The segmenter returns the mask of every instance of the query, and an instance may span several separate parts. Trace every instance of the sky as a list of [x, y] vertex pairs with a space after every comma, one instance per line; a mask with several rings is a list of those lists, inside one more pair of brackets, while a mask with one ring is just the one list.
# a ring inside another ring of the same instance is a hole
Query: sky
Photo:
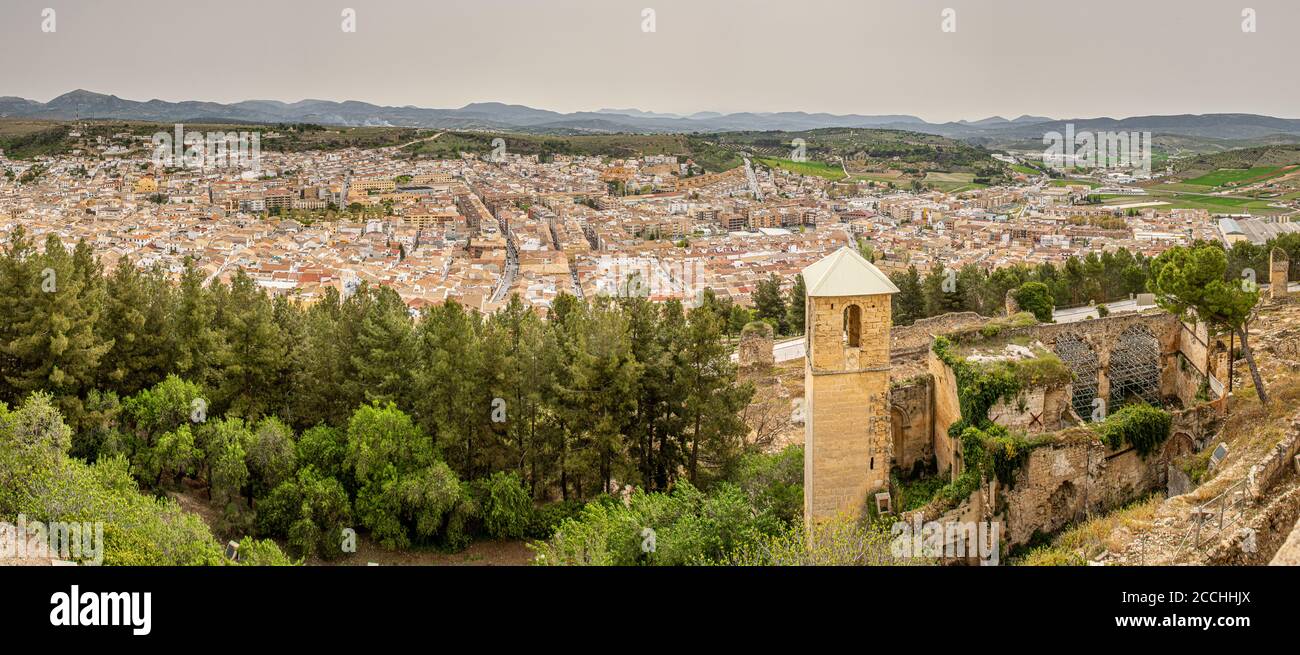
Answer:
[[[802, 111], [841, 114], [911, 114], [934, 122], [1029, 114], [1063, 118], [1233, 112], [1300, 118], [1300, 96], [1294, 47], [1300, 36], [1300, 2], [1290, 0], [220, 0], [2, 0], [0, 15], [0, 94], [45, 101], [77, 87], [136, 100], [358, 100], [377, 104], [448, 108], [487, 100], [569, 112], [614, 107], [673, 113]], [[1254, 9], [1256, 32], [1243, 33], [1243, 8]], [[42, 32], [43, 9], [54, 9], [55, 32]], [[344, 8], [355, 10], [355, 33], [342, 30]], [[945, 9], [954, 10], [956, 31], [944, 32]], [[654, 10], [654, 32], [645, 31], [645, 9]]]

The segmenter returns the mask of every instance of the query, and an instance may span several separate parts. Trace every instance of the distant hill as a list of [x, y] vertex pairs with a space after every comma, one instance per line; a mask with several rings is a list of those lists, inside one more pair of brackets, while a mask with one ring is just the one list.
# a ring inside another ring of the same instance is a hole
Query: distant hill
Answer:
[[194, 101], [172, 102], [160, 100], [139, 101], [78, 89], [44, 103], [15, 97], [0, 97], [0, 117], [56, 120], [111, 119], [170, 122], [314, 123], [344, 126], [397, 126], [459, 129], [526, 129], [533, 132], [551, 129], [561, 132], [577, 129], [598, 133], [679, 133], [749, 130], [802, 130], [829, 127], [879, 127], [890, 124], [922, 126], [927, 124], [917, 117], [901, 115], [841, 115], [799, 112], [722, 114], [704, 111], [688, 116], [649, 112], [634, 109], [565, 113], [496, 102], [479, 102], [452, 109], [383, 106], [357, 101], [340, 102], [311, 99], [290, 103], [271, 100], [249, 100], [228, 104]]
[[61, 120], [110, 119], [162, 122], [209, 122], [276, 124], [303, 123], [351, 127], [414, 127], [466, 130], [503, 130], [543, 134], [702, 134], [728, 132], [799, 131], [839, 128], [902, 130], [953, 138], [991, 149], [1041, 141], [1045, 131], [1063, 132], [1069, 123], [1077, 130], [1110, 130], [1141, 131], [1182, 138], [1186, 151], [1214, 151], [1230, 141], [1235, 147], [1289, 142], [1300, 137], [1300, 120], [1250, 114], [1162, 115], [1063, 119], [1025, 115], [1009, 120], [1001, 116], [934, 124], [911, 115], [889, 114], [878, 115], [793, 112], [743, 112], [726, 114], [704, 111], [685, 116], [630, 108], [566, 113], [501, 102], [478, 102], [448, 109], [383, 106], [357, 101], [302, 100], [290, 103], [272, 100], [249, 100], [228, 104], [198, 101], [173, 102], [158, 100], [139, 101], [78, 89], [44, 103], [11, 96], [0, 97], [0, 118]]

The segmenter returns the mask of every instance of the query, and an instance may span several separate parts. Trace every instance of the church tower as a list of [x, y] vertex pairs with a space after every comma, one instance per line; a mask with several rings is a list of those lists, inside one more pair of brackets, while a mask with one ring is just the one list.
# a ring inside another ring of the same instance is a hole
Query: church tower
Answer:
[[891, 295], [900, 291], [882, 272], [851, 248], [844, 247], [802, 270], [807, 291], [805, 353], [805, 524], [842, 515], [857, 517], [864, 512], [871, 494], [887, 484], [892, 456], [889, 392]]

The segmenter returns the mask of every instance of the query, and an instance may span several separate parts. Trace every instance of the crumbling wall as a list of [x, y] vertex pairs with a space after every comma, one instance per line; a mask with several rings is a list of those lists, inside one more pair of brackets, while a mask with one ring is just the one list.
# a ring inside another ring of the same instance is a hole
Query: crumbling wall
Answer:
[[1159, 356], [1157, 364], [1160, 372], [1159, 392], [1161, 396], [1174, 395], [1177, 384], [1176, 377], [1177, 373], [1173, 368], [1174, 359], [1181, 348], [1180, 323], [1175, 316], [1158, 309], [1135, 313], [1125, 313], [1098, 319], [1060, 324], [1043, 324], [1003, 330], [1001, 336], [1007, 338], [1021, 336], [1042, 342], [1055, 352], [1057, 339], [1066, 334], [1074, 334], [1090, 346], [1097, 357], [1099, 365], [1097, 393], [1099, 397], [1110, 399], [1110, 373], [1113, 352], [1120, 343], [1123, 334], [1135, 326], [1144, 326], [1154, 335], [1158, 343]]
[[1248, 472], [1246, 485], [1249, 496], [1254, 500], [1259, 501], [1269, 488], [1294, 467], [1293, 460], [1300, 451], [1300, 418], [1293, 418], [1290, 423], [1290, 433], [1278, 443], [1257, 463], [1251, 466]]
[[1277, 564], [1287, 563], [1287, 559], [1295, 555], [1294, 551], [1284, 550], [1284, 546], [1300, 515], [1300, 487], [1296, 487], [1273, 499], [1244, 525], [1230, 532], [1225, 530], [1225, 537], [1206, 552], [1203, 563], [1210, 566], [1264, 565], [1278, 557]]
[[773, 330], [769, 324], [762, 322], [754, 322], [745, 326], [742, 331], [737, 353], [739, 369], [757, 372], [767, 372], [775, 363], [773, 349]]
[[1274, 247], [1270, 253], [1270, 299], [1275, 300], [1283, 300], [1288, 296], [1289, 290], [1288, 286], [1289, 282], [1288, 277], [1290, 263], [1286, 252], [1280, 248]]
[[901, 384], [891, 385], [890, 394], [891, 420], [894, 448], [894, 465], [905, 473], [912, 471], [916, 464], [928, 462], [934, 455], [932, 400], [933, 383], [931, 375], [925, 375]]
[[1040, 386], [1024, 390], [1015, 397], [1000, 400], [989, 409], [987, 418], [997, 424], [1014, 430], [1018, 430], [1033, 434], [1055, 431], [1066, 427], [1065, 416], [1070, 405], [1071, 385], [1067, 383], [1048, 387]]
[[1132, 446], [1112, 451], [1099, 442], [1080, 438], [1054, 445], [1041, 446], [1031, 451], [1026, 462], [1015, 475], [1012, 486], [994, 484], [998, 498], [994, 506], [1004, 510], [1006, 544], [1013, 546], [1028, 543], [1036, 533], [1052, 533], [1095, 512], [1105, 511], [1136, 499], [1149, 492], [1164, 485], [1167, 459], [1162, 450], [1142, 457]]
[[927, 357], [927, 364], [933, 383], [933, 446], [939, 472], [947, 471], [951, 479], [955, 479], [960, 473], [959, 463], [953, 440], [948, 438], [948, 431], [951, 425], [959, 421], [961, 417], [960, 404], [957, 392], [957, 384], [954, 372], [931, 351]]

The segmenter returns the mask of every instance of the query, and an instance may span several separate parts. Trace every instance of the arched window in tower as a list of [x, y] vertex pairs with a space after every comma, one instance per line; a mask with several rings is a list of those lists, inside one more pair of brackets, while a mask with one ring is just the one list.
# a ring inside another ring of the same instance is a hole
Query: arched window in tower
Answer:
[[844, 311], [844, 336], [845, 342], [848, 347], [856, 348], [860, 346], [861, 320], [861, 309], [855, 304], [849, 304]]

